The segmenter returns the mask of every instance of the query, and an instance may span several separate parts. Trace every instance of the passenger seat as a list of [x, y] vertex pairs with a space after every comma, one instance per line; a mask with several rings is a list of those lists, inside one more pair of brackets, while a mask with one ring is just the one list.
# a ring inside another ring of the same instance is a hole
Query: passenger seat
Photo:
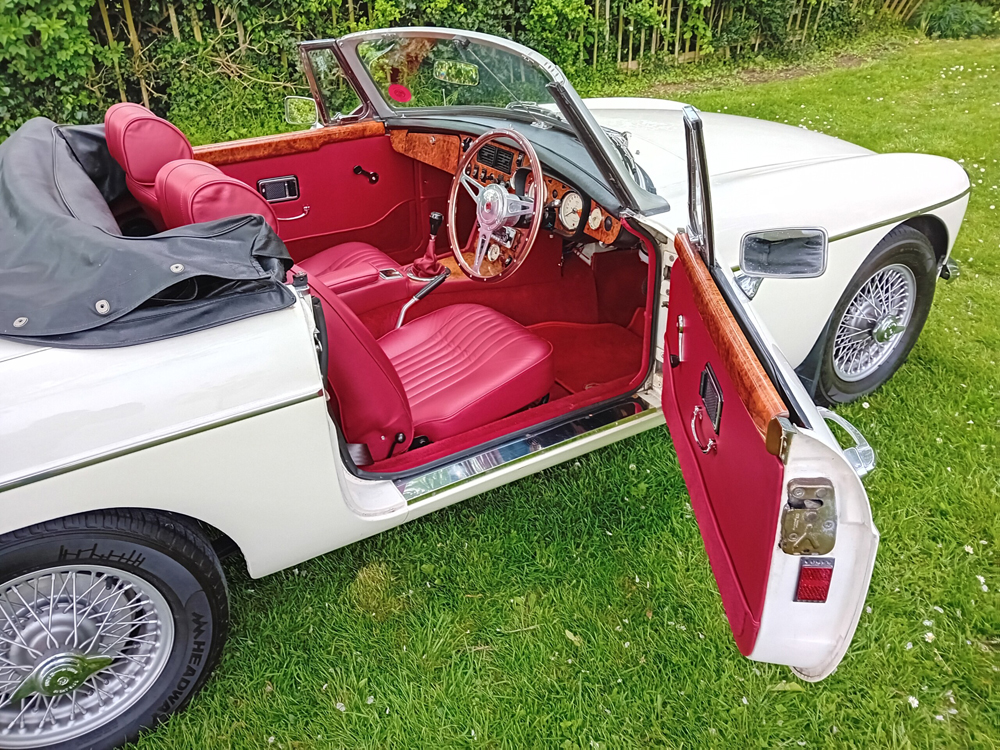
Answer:
[[[226, 175], [216, 167], [208, 163], [190, 159], [181, 159], [163, 165], [156, 177], [154, 188], [155, 199], [162, 215], [163, 228], [170, 229], [192, 223], [198, 223], [241, 214], [260, 214], [280, 237], [279, 220], [269, 203], [251, 187], [241, 181]], [[348, 242], [326, 249], [296, 265], [317, 282], [323, 283], [324, 277], [359, 265], [368, 264], [379, 270], [390, 269], [400, 270], [400, 266], [385, 254], [367, 243], [359, 242]]]
[[155, 192], [155, 182], [157, 174], [164, 165], [173, 160], [193, 158], [193, 150], [186, 136], [175, 126], [139, 104], [125, 102], [112, 105], [105, 114], [105, 136], [110, 154], [125, 171], [127, 187], [146, 212], [147, 216], [158, 231], [162, 231], [165, 227]]
[[[193, 150], [187, 138], [176, 126], [139, 104], [126, 102], [113, 105], [105, 114], [105, 135], [110, 153], [125, 171], [127, 187], [142, 206], [157, 231], [173, 228], [182, 215], [218, 218], [245, 213], [261, 214], [280, 237], [279, 220], [267, 202], [246, 184], [224, 175], [211, 164], [194, 161], [209, 169], [185, 168], [172, 178], [176, 183], [184, 176], [202, 175], [203, 189], [196, 191], [203, 196], [216, 196], [205, 201], [214, 205], [190, 206], [182, 210], [176, 206], [173, 223], [164, 221], [164, 214], [156, 189], [157, 175], [165, 165], [176, 160], [193, 161]], [[300, 262], [299, 267], [318, 280], [357, 265], [368, 264], [380, 270], [401, 270], [400, 265], [379, 249], [365, 242], [347, 242], [327, 248]], [[181, 222], [208, 221], [203, 218]]]

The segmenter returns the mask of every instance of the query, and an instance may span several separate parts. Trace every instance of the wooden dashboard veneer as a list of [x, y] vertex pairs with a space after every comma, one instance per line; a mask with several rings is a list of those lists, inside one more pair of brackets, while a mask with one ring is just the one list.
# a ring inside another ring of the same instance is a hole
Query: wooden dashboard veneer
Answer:
[[391, 130], [390, 135], [391, 144], [394, 150], [409, 157], [452, 174], [456, 171], [461, 153], [461, 141], [459, 136], [421, 133], [416, 133], [405, 130]]
[[309, 130], [247, 139], [195, 147], [194, 158], [218, 166], [241, 163], [266, 158], [315, 151], [328, 144], [384, 135], [385, 127], [381, 122], [365, 121], [313, 129]]
[[[691, 281], [696, 306], [712, 341], [721, 358], [741, 400], [770, 451], [775, 441], [773, 435], [778, 426], [777, 417], [788, 417], [787, 408], [768, 377], [701, 258], [685, 233], [676, 235], [675, 244], [679, 261]], [[772, 434], [769, 441], [769, 430]]]
[[[456, 171], [462, 152], [460, 136], [413, 132], [406, 129], [396, 129], [389, 132], [393, 148], [398, 152], [452, 174]], [[581, 219], [584, 233], [593, 239], [608, 244], [613, 243], [620, 232], [621, 222], [591, 200]], [[562, 198], [572, 187], [546, 174], [544, 178], [546, 185], [546, 201]], [[481, 184], [511, 179], [512, 175], [481, 164], [476, 160], [479, 174], [477, 181]], [[593, 209], [601, 210], [601, 223], [597, 229], [591, 229], [587, 221]], [[513, 152], [512, 165], [518, 164], [521, 154], [518, 149], [503, 145], [506, 150]]]
[[[584, 232], [593, 238], [607, 245], [613, 243], [619, 234], [621, 227], [621, 222], [612, 216], [596, 203], [591, 200], [590, 207], [590, 211], [581, 218], [585, 225]], [[592, 229], [588, 222], [590, 213], [595, 209], [601, 210], [601, 222], [597, 229]]]

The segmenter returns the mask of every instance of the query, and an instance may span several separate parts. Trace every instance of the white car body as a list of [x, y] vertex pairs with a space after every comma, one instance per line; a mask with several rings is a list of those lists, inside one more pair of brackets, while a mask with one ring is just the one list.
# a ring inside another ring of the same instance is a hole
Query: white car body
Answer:
[[[716, 248], [720, 264], [730, 268], [739, 267], [741, 238], [748, 232], [794, 227], [825, 228], [830, 241], [826, 273], [814, 279], [765, 279], [751, 303], [793, 366], [798, 368], [819, 338], [844, 290], [874, 247], [896, 226], [920, 216], [939, 222], [945, 231], [943, 244], [935, 247], [939, 265], [948, 259], [968, 204], [970, 181], [962, 166], [947, 158], [923, 154], [879, 154], [842, 140], [799, 127], [733, 115], [702, 112], [711, 179]], [[687, 184], [682, 102], [637, 98], [605, 98], [584, 100], [600, 125], [630, 133], [629, 147], [637, 163], [648, 173], [657, 191], [671, 203], [672, 211], [649, 219], [664, 231], [686, 226]]]
[[[66, 515], [115, 507], [134, 507], [178, 513], [212, 525], [236, 542], [253, 577], [268, 575], [638, 433], [663, 426], [661, 377], [652, 377], [638, 396], [650, 406], [646, 411], [515, 461], [503, 461], [492, 450], [403, 482], [362, 479], [347, 471], [314, 352], [312, 306], [304, 299], [294, 307], [184, 336], [120, 349], [71, 350], [33, 346], [0, 339], [0, 444], [5, 448], [0, 455], [0, 534]], [[812, 430], [799, 430], [787, 460], [785, 477], [834, 475], [841, 489], [839, 575], [830, 592], [829, 607], [815, 608], [792, 601], [799, 573], [798, 560], [775, 547], [763, 626], [751, 659], [786, 664], [807, 680], [823, 679], [839, 663], [854, 633], [879, 544], [864, 488], [823, 419], [816, 419]], [[809, 398], [776, 347], [771, 350], [804, 404]]]
[[[789, 665], [803, 680], [822, 680], [841, 662], [860, 619], [880, 540], [861, 478], [874, 466], [874, 454], [858, 433], [855, 447], [841, 448], [795, 371], [822, 333], [841, 294], [871, 250], [892, 227], [916, 217], [940, 226], [939, 265], [946, 260], [966, 207], [969, 178], [950, 160], [920, 155], [878, 155], [830, 137], [769, 123], [681, 110], [679, 103], [629, 99], [581, 101], [556, 67], [527, 48], [486, 35], [438, 29], [393, 29], [304, 44], [336, 53], [359, 76], [361, 63], [345, 55], [371, 36], [474, 42], [512, 53], [544, 70], [563, 99], [562, 112], [578, 122], [571, 133], [625, 199], [633, 188], [644, 195], [620, 206], [630, 251], [644, 263], [647, 352], [629, 389], [503, 434], [393, 473], [355, 461], [329, 403], [337, 386], [320, 362], [337, 363], [338, 375], [358, 368], [332, 346], [320, 347], [329, 317], [316, 318], [325, 287], [310, 289], [305, 273], [285, 285], [285, 265], [270, 280], [289, 300], [289, 306], [161, 338], [94, 348], [64, 348], [0, 337], [0, 535], [87, 512], [145, 509], [177, 514], [215, 528], [241, 551], [252, 577], [271, 574], [646, 430], [667, 424], [738, 646], [752, 660]], [[817, 279], [766, 278], [751, 300], [738, 285], [739, 245], [747, 232], [791, 227], [822, 227], [830, 239], [826, 272]], [[628, 208], [663, 204], [634, 181], [608, 136], [595, 121], [631, 133], [630, 148], [671, 208], [645, 214]], [[828, 571], [821, 597], [801, 596], [803, 573], [813, 564]], [[373, 107], [358, 109], [358, 119], [392, 111], [371, 80], [363, 89]], [[715, 403], [714, 437], [704, 445], [696, 421]], [[818, 505], [794, 504], [794, 488], [811, 482]], [[712, 197], [715, 237], [699, 223], [710, 207], [690, 192]], [[477, 218], [490, 199], [484, 189], [476, 204]], [[719, 432], [723, 401], [731, 431]], [[758, 576], [751, 593], [740, 578]], [[452, 187], [464, 179], [458, 161]], [[760, 479], [756, 495], [745, 474]]]

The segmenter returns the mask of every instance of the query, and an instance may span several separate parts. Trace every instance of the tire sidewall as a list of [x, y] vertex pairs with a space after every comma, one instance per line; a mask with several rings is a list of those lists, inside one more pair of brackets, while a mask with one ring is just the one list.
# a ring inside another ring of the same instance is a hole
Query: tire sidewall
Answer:
[[48, 567], [92, 564], [119, 569], [152, 585], [165, 597], [173, 616], [174, 638], [172, 650], [157, 680], [141, 698], [123, 713], [93, 731], [48, 747], [58, 750], [104, 749], [116, 747], [135, 738], [142, 729], [153, 726], [183, 707], [205, 680], [217, 660], [228, 625], [228, 606], [208, 594], [212, 584], [197, 567], [170, 553], [166, 546], [134, 534], [81, 528], [3, 545], [0, 555], [0, 583]]
[[[899, 227], [880, 242], [858, 270], [834, 309], [827, 331], [821, 364], [817, 397], [828, 404], [846, 403], [873, 391], [887, 381], [906, 359], [916, 342], [930, 311], [936, 287], [937, 262], [933, 248], [925, 235], [910, 227]], [[857, 381], [845, 381], [837, 376], [833, 363], [834, 340], [837, 328], [848, 306], [866, 282], [881, 269], [894, 264], [906, 265], [915, 276], [915, 298], [913, 312], [902, 337], [888, 359], [867, 377]]]

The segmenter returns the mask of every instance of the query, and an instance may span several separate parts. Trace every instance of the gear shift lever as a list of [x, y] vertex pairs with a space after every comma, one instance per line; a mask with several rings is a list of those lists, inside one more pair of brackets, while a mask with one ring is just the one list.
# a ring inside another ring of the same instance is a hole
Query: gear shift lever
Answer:
[[430, 217], [430, 235], [424, 255], [413, 262], [411, 269], [412, 276], [418, 277], [422, 280], [429, 280], [442, 274], [446, 269], [436, 258], [436, 237], [443, 223], [444, 217], [440, 212], [431, 212]]

